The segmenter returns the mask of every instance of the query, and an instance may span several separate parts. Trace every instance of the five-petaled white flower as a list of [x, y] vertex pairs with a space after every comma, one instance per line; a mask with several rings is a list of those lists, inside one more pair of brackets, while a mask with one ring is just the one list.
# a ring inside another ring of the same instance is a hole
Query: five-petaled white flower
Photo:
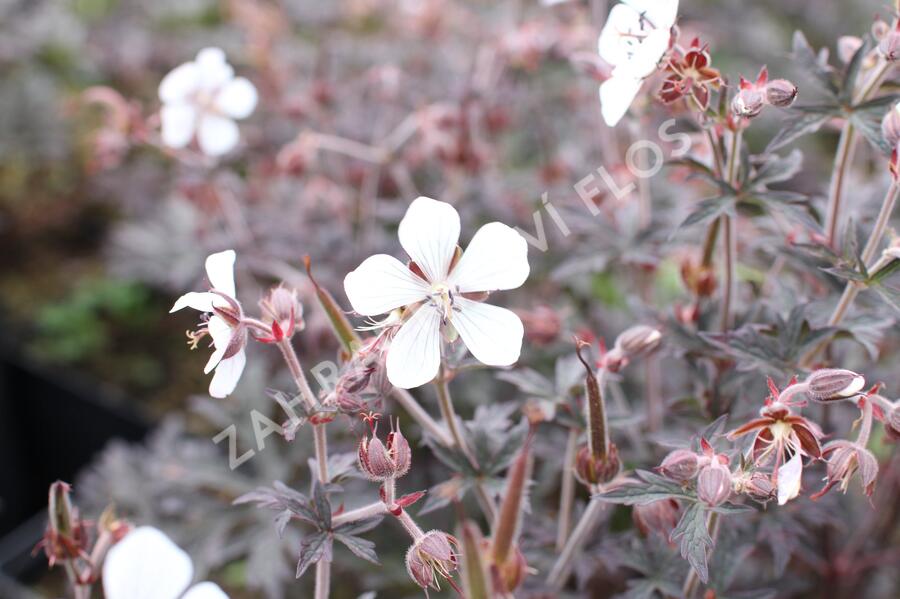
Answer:
[[612, 9], [599, 37], [598, 46], [599, 56], [613, 67], [612, 76], [600, 85], [601, 113], [608, 126], [616, 125], [628, 109], [646, 77], [655, 71], [661, 59], [669, 47], [671, 29], [677, 17], [678, 0], [624, 0]]
[[242, 77], [235, 77], [233, 68], [227, 62], [223, 51], [218, 48], [205, 48], [199, 52], [195, 60], [178, 66], [164, 77], [159, 86], [159, 97], [163, 104], [160, 115], [162, 140], [165, 145], [175, 148], [183, 148], [196, 136], [200, 149], [208, 156], [220, 156], [232, 150], [239, 140], [239, 131], [234, 119], [244, 119], [252, 113], [257, 103], [257, 90], [251, 82]]
[[246, 364], [245, 347], [247, 339], [247, 330], [243, 322], [243, 314], [241, 306], [236, 299], [233, 269], [236, 256], [234, 250], [227, 250], [209, 256], [206, 261], [206, 271], [211, 288], [210, 292], [190, 292], [179, 298], [171, 309], [170, 313], [189, 307], [202, 312], [211, 314], [197, 331], [188, 333], [192, 348], [197, 346], [198, 342], [207, 335], [211, 336], [214, 347], [214, 351], [205, 368], [205, 374], [216, 369], [209, 388], [210, 396], [223, 399], [234, 390]]
[[190, 556], [169, 539], [164, 533], [154, 527], [144, 526], [133, 530], [109, 550], [103, 565], [103, 586], [105, 599], [229, 599], [218, 585], [211, 582], [201, 582], [188, 588], [193, 578], [193, 564]]
[[372, 317], [404, 307], [403, 322], [387, 350], [386, 366], [388, 378], [393, 385], [403, 388], [417, 387], [433, 380], [439, 371], [442, 349], [442, 331], [450, 339], [456, 331], [476, 359], [488, 365], [505, 366], [515, 363], [520, 353], [524, 329], [520, 318], [510, 310], [480, 302], [489, 291], [513, 289], [522, 285], [529, 274], [526, 240], [513, 229], [499, 222], [488, 223], [477, 231], [465, 252], [459, 255], [457, 248], [460, 231], [460, 216], [450, 204], [419, 196], [410, 206], [399, 226], [400, 243], [413, 262], [407, 266], [392, 256], [380, 254], [369, 257], [345, 277], [344, 288], [353, 308], [359, 314]]

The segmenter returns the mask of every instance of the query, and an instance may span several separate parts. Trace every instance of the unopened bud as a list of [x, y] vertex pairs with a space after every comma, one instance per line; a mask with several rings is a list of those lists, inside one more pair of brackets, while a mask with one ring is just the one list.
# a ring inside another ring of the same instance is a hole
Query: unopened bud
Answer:
[[679, 482], [685, 482], [694, 478], [697, 474], [699, 470], [699, 456], [692, 451], [685, 449], [676, 449], [669, 453], [663, 460], [657, 470], [661, 474], [666, 477]]
[[576, 465], [575, 470], [576, 478], [584, 485], [595, 485], [609, 482], [617, 476], [621, 469], [621, 465], [616, 445], [610, 442], [605, 458], [593, 454], [586, 444], [576, 453]]
[[380, 481], [401, 477], [407, 473], [411, 464], [411, 450], [408, 442], [398, 429], [389, 433], [386, 444], [381, 442], [373, 433], [371, 439], [365, 435], [361, 440], [358, 447], [358, 461], [361, 469], [371, 480]]
[[88, 539], [85, 527], [79, 516], [78, 511], [71, 503], [71, 486], [62, 481], [57, 481], [50, 485], [48, 503], [48, 524], [42, 543], [45, 554], [51, 567], [58, 561], [64, 561], [81, 557], [86, 549]]
[[881, 40], [878, 46], [878, 51], [887, 62], [892, 62], [898, 60], [900, 57], [900, 32], [896, 27], [887, 33]]
[[900, 141], [900, 104], [896, 104], [893, 108], [886, 113], [881, 124], [881, 130], [884, 138], [892, 147], [896, 147]]
[[697, 482], [697, 490], [698, 498], [710, 507], [715, 507], [725, 502], [730, 496], [732, 489], [732, 478], [730, 470], [717, 459], [713, 459], [710, 464], [701, 469], [698, 475]]
[[825, 402], [845, 399], [853, 397], [859, 393], [865, 385], [865, 378], [861, 375], [848, 370], [838, 369], [822, 369], [814, 372], [807, 378], [807, 396], [816, 401]]
[[615, 346], [629, 358], [635, 357], [654, 350], [659, 344], [662, 336], [660, 331], [651, 326], [641, 325], [636, 325], [626, 330], [619, 335], [615, 342]]
[[785, 79], [777, 79], [767, 83], [765, 89], [767, 102], [772, 105], [778, 107], [783, 108], [791, 106], [794, 102], [798, 93], [797, 87], [791, 82]]
[[735, 115], [746, 118], [752, 118], [758, 115], [761, 111], [766, 102], [766, 96], [763, 91], [754, 87], [740, 89], [732, 101], [732, 110]]
[[528, 565], [524, 555], [518, 547], [513, 547], [505, 561], [501, 564], [496, 565], [499, 576], [497, 581], [502, 587], [502, 591], [508, 594], [513, 593], [523, 582], [528, 570]]

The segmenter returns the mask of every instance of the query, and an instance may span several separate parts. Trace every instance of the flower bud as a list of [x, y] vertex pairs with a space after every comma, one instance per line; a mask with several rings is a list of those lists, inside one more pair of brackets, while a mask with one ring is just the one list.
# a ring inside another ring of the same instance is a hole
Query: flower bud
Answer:
[[837, 369], [821, 369], [812, 373], [806, 380], [808, 397], [816, 401], [825, 402], [850, 398], [858, 394], [866, 384], [863, 376], [849, 370]]
[[766, 102], [766, 96], [761, 90], [754, 87], [749, 87], [740, 89], [733, 99], [731, 107], [734, 114], [740, 117], [748, 118], [752, 118], [758, 115], [761, 111]]
[[791, 106], [797, 97], [798, 91], [797, 87], [791, 82], [785, 79], [777, 79], [767, 83], [765, 88], [766, 94], [766, 101], [770, 104], [777, 107], [783, 108]]
[[730, 470], [717, 459], [713, 459], [710, 464], [701, 469], [697, 478], [697, 490], [698, 498], [710, 507], [715, 507], [725, 502], [730, 496], [732, 489], [732, 478]]
[[621, 464], [615, 444], [610, 443], [605, 459], [593, 454], [587, 445], [582, 446], [576, 455], [575, 475], [578, 480], [584, 485], [595, 485], [609, 482], [617, 476], [621, 468]]
[[648, 535], [655, 532], [667, 540], [672, 530], [676, 527], [680, 517], [680, 506], [676, 500], [668, 498], [644, 504], [634, 505], [632, 512], [632, 517], [636, 525], [643, 535]]
[[77, 510], [70, 501], [71, 486], [62, 481], [57, 481], [50, 485], [48, 505], [48, 524], [41, 544], [51, 567], [58, 561], [64, 561], [81, 557], [87, 548], [87, 532]]
[[900, 141], [900, 102], [885, 114], [881, 124], [881, 130], [884, 138], [892, 147], [896, 147]]
[[662, 336], [660, 331], [651, 326], [641, 325], [636, 325], [626, 330], [619, 335], [615, 342], [615, 346], [629, 358], [635, 357], [654, 350], [659, 344]]
[[676, 449], [669, 453], [663, 460], [657, 470], [661, 474], [666, 477], [679, 482], [685, 482], [694, 478], [697, 474], [699, 470], [699, 456], [695, 453], [687, 449]]
[[411, 450], [408, 442], [398, 429], [389, 433], [386, 444], [381, 442], [374, 433], [371, 438], [364, 436], [361, 440], [358, 447], [358, 462], [363, 473], [372, 480], [379, 481], [401, 477], [407, 473], [411, 464]]
[[522, 583], [528, 571], [528, 565], [524, 555], [518, 547], [513, 547], [505, 561], [501, 564], [496, 565], [499, 577], [496, 582], [500, 584], [505, 593], [510, 594], [514, 592]]
[[264, 321], [272, 326], [272, 333], [275, 341], [280, 341], [285, 338], [290, 338], [296, 332], [304, 328], [302, 303], [298, 299], [296, 290], [279, 286], [272, 289], [259, 303]]
[[892, 62], [898, 60], [900, 57], [900, 31], [898, 28], [894, 28], [887, 33], [881, 40], [878, 46], [878, 51], [887, 62]]
[[452, 536], [437, 530], [432, 530], [421, 537], [410, 547], [406, 557], [406, 565], [409, 576], [423, 589], [432, 588], [439, 591], [440, 578], [449, 579], [452, 572], [456, 570], [458, 565], [458, 541]]

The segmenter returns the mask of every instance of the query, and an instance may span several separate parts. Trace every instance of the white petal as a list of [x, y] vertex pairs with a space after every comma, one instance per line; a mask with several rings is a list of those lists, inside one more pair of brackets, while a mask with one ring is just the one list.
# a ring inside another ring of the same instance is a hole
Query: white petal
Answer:
[[795, 451], [791, 459], [778, 468], [777, 475], [777, 497], [779, 505], [784, 505], [790, 500], [798, 496], [800, 491], [802, 475], [802, 458], [799, 451]]
[[601, 104], [601, 113], [607, 125], [612, 127], [618, 123], [627, 111], [642, 84], [641, 80], [628, 77], [618, 77], [614, 76], [601, 84], [599, 92]]
[[201, 150], [207, 155], [213, 157], [220, 156], [229, 152], [236, 146], [239, 140], [239, 131], [237, 125], [229, 118], [211, 114], [203, 114], [200, 119], [198, 130], [198, 140]]
[[385, 254], [377, 254], [366, 259], [353, 271], [347, 274], [344, 280], [344, 288], [354, 310], [361, 315], [373, 316], [385, 313], [402, 306], [413, 304], [426, 298], [429, 290], [428, 284], [397, 259]]
[[386, 362], [387, 375], [389, 380], [394, 386], [406, 389], [417, 387], [427, 383], [434, 379], [438, 372], [441, 358], [441, 335], [440, 331], [441, 317], [440, 312], [430, 304], [423, 304], [400, 329], [389, 346]]
[[256, 107], [258, 99], [257, 89], [247, 78], [239, 77], [227, 82], [216, 96], [215, 105], [222, 113], [236, 119], [242, 119], [248, 117]]
[[163, 105], [160, 112], [161, 126], [161, 139], [166, 146], [178, 149], [186, 146], [194, 136], [196, 125], [197, 113], [194, 107], [188, 104], [176, 103]]
[[227, 594], [217, 585], [211, 582], [202, 582], [193, 586], [185, 593], [181, 599], [229, 599]]
[[178, 299], [169, 312], [173, 313], [186, 307], [190, 307], [201, 312], [212, 312], [215, 300], [220, 300], [220, 296], [207, 292], [189, 292]]
[[616, 4], [610, 12], [598, 40], [598, 51], [601, 58], [614, 67], [627, 61], [632, 51], [632, 47], [639, 43], [636, 36], [641, 34], [641, 22], [639, 13], [625, 4]]
[[199, 88], [200, 82], [199, 70], [197, 66], [194, 62], [188, 62], [177, 67], [170, 72], [161, 80], [158, 92], [159, 98], [164, 103], [180, 103], [184, 101]]
[[207, 257], [205, 267], [210, 284], [212, 288], [234, 298], [236, 294], [234, 280], [234, 266], [236, 255], [234, 250], [229, 249], [224, 251], [213, 254]]
[[629, 76], [635, 78], [642, 78], [648, 76], [656, 70], [662, 57], [668, 49], [670, 40], [670, 34], [668, 30], [659, 29], [650, 32], [634, 47], [633, 52], [628, 60], [616, 66], [613, 72], [613, 76]]
[[446, 277], [459, 239], [460, 221], [457, 211], [449, 204], [424, 197], [418, 197], [410, 206], [400, 224], [398, 232], [401, 245], [410, 257], [422, 270], [430, 282], [442, 282]]
[[104, 561], [103, 570], [103, 586], [105, 599], [177, 599], [190, 583], [193, 575], [193, 568], [191, 558], [162, 532], [152, 527], [135, 528], [110, 549]]
[[450, 276], [450, 281], [457, 286], [461, 293], [513, 289], [523, 285], [530, 271], [527, 257], [528, 242], [514, 229], [497, 221], [482, 226], [475, 234]]
[[219, 88], [233, 78], [234, 73], [233, 69], [227, 62], [224, 52], [218, 48], [205, 48], [199, 52], [195, 60], [198, 70], [200, 86], [204, 89], [211, 91]]
[[207, 322], [207, 329], [213, 341], [214, 349], [213, 353], [210, 357], [204, 369], [204, 373], [207, 374], [217, 366], [224, 355], [232, 339], [234, 331], [228, 323], [221, 317], [217, 315], [212, 315]]
[[622, 0], [624, 4], [631, 6], [636, 11], [641, 14], [649, 26], [661, 29], [670, 29], [675, 22], [679, 4], [678, 0]]
[[233, 392], [238, 382], [246, 364], [246, 357], [245, 350], [242, 349], [233, 356], [223, 360], [216, 366], [215, 373], [211, 381], [209, 389], [209, 394], [214, 398], [224, 398]]
[[493, 366], [507, 366], [516, 362], [520, 355], [524, 329], [522, 322], [516, 314], [507, 309], [462, 298], [456, 298], [451, 322], [473, 356], [482, 363]]

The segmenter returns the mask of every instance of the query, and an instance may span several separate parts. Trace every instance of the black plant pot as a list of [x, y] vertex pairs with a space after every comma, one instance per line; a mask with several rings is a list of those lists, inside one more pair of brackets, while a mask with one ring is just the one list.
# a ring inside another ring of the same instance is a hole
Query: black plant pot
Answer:
[[44, 530], [48, 487], [55, 480], [71, 481], [112, 438], [139, 441], [148, 431], [148, 423], [135, 412], [122, 407], [125, 402], [112, 400], [113, 394], [76, 377], [28, 364], [6, 352], [0, 351], [0, 484], [0, 574], [20, 580], [28, 580], [38, 575], [47, 566], [44, 560], [31, 557], [31, 552]]

